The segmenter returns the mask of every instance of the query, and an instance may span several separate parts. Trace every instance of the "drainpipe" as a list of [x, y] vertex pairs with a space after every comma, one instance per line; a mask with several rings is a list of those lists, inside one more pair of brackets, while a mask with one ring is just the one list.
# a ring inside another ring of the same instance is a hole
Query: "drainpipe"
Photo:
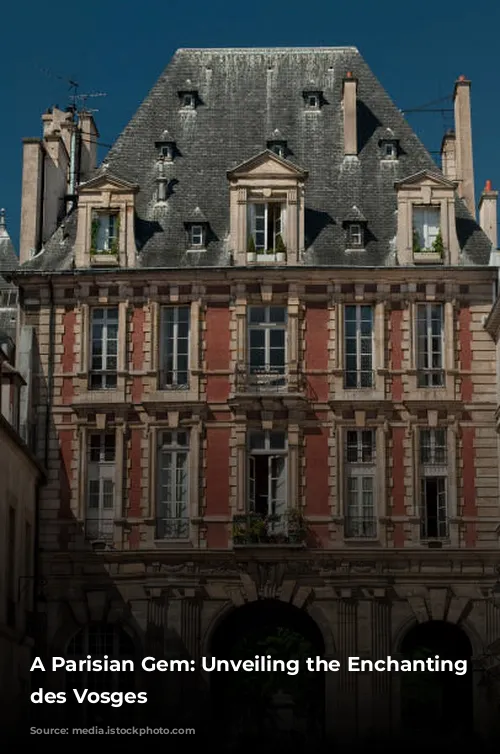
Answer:
[[54, 351], [55, 331], [55, 314], [53, 281], [49, 276], [49, 300], [50, 304], [49, 317], [49, 347], [48, 360], [47, 383], [47, 401], [46, 410], [45, 433], [45, 469], [47, 470], [49, 465], [50, 422], [53, 394]]

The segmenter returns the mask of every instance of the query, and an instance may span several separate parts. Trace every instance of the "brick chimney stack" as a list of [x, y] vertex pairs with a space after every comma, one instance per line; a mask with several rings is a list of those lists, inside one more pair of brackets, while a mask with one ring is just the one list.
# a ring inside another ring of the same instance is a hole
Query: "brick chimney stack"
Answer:
[[461, 75], [455, 84], [454, 95], [454, 109], [456, 144], [456, 167], [459, 197], [463, 198], [472, 216], [476, 218], [476, 210], [474, 184], [473, 153], [472, 143], [471, 112], [470, 96], [471, 82]]
[[343, 82], [343, 99], [344, 121], [344, 154], [347, 156], [354, 156], [358, 153], [357, 120], [357, 92], [358, 80], [353, 76], [352, 72], [348, 72]]

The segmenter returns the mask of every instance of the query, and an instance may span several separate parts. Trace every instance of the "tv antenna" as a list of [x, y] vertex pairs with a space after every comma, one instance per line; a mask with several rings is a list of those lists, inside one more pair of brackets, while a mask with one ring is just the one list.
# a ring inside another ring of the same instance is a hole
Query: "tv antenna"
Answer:
[[98, 112], [98, 110], [89, 110], [86, 106], [87, 100], [94, 98], [107, 96], [107, 93], [103, 92], [91, 92], [79, 93], [80, 85], [75, 79], [55, 74], [48, 69], [42, 67], [41, 71], [46, 75], [64, 82], [68, 84], [70, 105], [73, 113], [84, 112]]

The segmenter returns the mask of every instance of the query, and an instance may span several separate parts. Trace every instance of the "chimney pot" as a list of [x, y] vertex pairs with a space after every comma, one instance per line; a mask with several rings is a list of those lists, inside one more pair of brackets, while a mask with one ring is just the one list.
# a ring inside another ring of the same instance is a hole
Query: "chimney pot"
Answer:
[[486, 180], [485, 187], [485, 192], [491, 192], [492, 190], [492, 184], [491, 180]]
[[458, 185], [458, 193], [465, 203], [474, 219], [476, 215], [476, 208], [474, 190], [473, 152], [472, 141], [470, 90], [470, 82], [462, 74], [455, 84], [454, 97], [454, 111], [456, 142], [456, 169]]
[[344, 135], [344, 154], [347, 156], [355, 156], [358, 152], [357, 123], [357, 80], [349, 70], [344, 78], [343, 87]]
[[461, 81], [465, 81], [466, 79], [466, 78], [463, 74], [459, 76], [458, 80]]

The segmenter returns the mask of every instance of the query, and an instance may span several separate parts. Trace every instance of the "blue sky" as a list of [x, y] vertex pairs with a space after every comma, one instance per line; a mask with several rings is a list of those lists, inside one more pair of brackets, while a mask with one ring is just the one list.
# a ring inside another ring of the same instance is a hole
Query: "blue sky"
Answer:
[[[112, 144], [147, 94], [178, 47], [356, 46], [399, 108], [406, 111], [452, 94], [455, 79], [462, 73], [472, 81], [472, 120], [477, 200], [487, 178], [492, 180], [494, 188], [500, 188], [500, 150], [496, 149], [500, 103], [497, 81], [500, 4], [492, 0], [477, 4], [456, 0], [452, 4], [438, 0], [421, 0], [417, 3], [390, 4], [369, 0], [348, 3], [335, 0], [289, 0], [285, 3], [256, 0], [249, 4], [219, 0], [170, 0], [162, 4], [153, 0], [112, 2], [91, 0], [73, 5], [57, 0], [46, 3], [10, 3], [2, 8], [2, 42], [0, 46], [0, 97], [3, 113], [0, 143], [0, 207], [5, 207], [9, 231], [17, 249], [19, 233], [23, 137], [41, 136], [41, 114], [51, 105], [67, 106], [69, 102], [68, 78], [80, 83], [80, 92], [105, 92], [107, 96], [89, 100], [88, 106], [99, 110], [95, 115], [103, 145]], [[409, 113], [408, 120], [429, 150], [438, 152], [444, 130], [452, 125], [452, 113]], [[451, 100], [435, 107], [452, 108]], [[100, 147], [101, 159], [108, 148]]]

